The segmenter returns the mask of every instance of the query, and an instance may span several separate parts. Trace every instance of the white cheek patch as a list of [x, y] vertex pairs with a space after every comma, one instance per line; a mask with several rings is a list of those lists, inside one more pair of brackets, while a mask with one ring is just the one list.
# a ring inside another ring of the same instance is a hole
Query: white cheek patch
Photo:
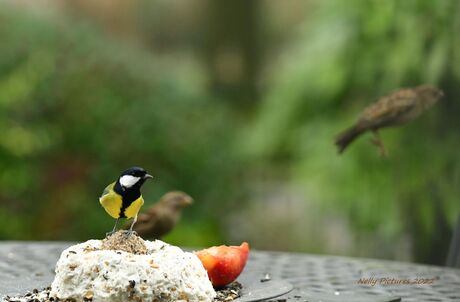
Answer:
[[119, 181], [122, 186], [126, 188], [128, 188], [132, 186], [137, 183], [140, 179], [140, 177], [136, 177], [131, 175], [125, 175], [121, 177]]

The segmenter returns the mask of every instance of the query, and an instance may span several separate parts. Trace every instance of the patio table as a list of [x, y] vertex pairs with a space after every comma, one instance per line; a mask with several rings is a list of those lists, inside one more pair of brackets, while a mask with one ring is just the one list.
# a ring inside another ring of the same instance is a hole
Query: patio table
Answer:
[[[243, 274], [264, 278], [268, 277], [273, 280], [282, 279], [291, 283], [295, 287], [292, 291], [271, 301], [388, 301], [387, 296], [401, 297], [403, 301], [460, 301], [460, 270], [451, 268], [381, 260], [368, 259], [281, 252], [257, 251], [251, 251], [248, 263]], [[0, 243], [0, 296], [6, 295], [23, 294], [35, 288], [41, 289], [50, 285], [54, 275], [54, 266], [62, 250], [75, 243], [67, 242], [26, 242], [4, 241]]]

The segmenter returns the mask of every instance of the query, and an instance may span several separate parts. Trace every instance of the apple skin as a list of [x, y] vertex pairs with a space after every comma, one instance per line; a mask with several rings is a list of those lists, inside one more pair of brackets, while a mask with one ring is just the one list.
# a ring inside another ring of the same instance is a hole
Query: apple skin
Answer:
[[201, 261], [208, 274], [208, 276], [213, 286], [216, 288], [224, 286], [234, 281], [242, 272], [246, 264], [249, 253], [249, 246], [247, 242], [243, 242], [240, 246], [227, 246], [223, 245], [219, 246], [215, 246], [195, 252], [194, 253]]

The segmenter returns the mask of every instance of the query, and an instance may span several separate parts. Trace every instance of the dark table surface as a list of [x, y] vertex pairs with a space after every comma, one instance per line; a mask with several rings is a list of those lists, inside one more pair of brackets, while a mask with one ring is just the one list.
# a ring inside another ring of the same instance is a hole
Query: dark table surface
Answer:
[[[243, 274], [249, 274], [263, 278], [267, 273], [273, 280], [280, 279], [288, 281], [294, 286], [294, 290], [289, 293], [273, 300], [276, 301], [324, 301], [392, 301], [391, 297], [401, 297], [403, 301], [460, 301], [460, 270], [449, 268], [380, 260], [276, 252], [258, 251], [251, 251], [248, 263]], [[0, 245], [0, 297], [7, 294], [11, 295], [24, 293], [35, 288], [41, 289], [50, 285], [54, 275], [54, 266], [62, 250], [74, 243], [67, 242], [24, 242], [2, 241]], [[365, 281], [369, 284], [359, 284]]]

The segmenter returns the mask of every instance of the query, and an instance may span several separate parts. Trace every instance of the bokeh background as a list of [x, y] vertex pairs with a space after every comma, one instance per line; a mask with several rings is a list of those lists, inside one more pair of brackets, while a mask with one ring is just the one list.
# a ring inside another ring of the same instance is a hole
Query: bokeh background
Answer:
[[[460, 2], [456, 0], [431, 1], [305, 0], [274, 1], [264, 0], [213, 1], [132, 0], [65, 1], [1, 0], [0, 13], [0, 240], [83, 240], [102, 237], [115, 222], [101, 208], [97, 200], [104, 187], [128, 166], [140, 165], [156, 176], [156, 181], [143, 188], [147, 208], [166, 191], [180, 189], [194, 197], [195, 204], [185, 210], [181, 223], [165, 240], [182, 246], [204, 246], [250, 242], [253, 248], [368, 257], [443, 264], [460, 207]], [[339, 157], [332, 141], [337, 133], [355, 120], [361, 108], [393, 90], [429, 82], [442, 88], [448, 96], [422, 117], [401, 128], [382, 131], [390, 156], [382, 160], [366, 134]]]

